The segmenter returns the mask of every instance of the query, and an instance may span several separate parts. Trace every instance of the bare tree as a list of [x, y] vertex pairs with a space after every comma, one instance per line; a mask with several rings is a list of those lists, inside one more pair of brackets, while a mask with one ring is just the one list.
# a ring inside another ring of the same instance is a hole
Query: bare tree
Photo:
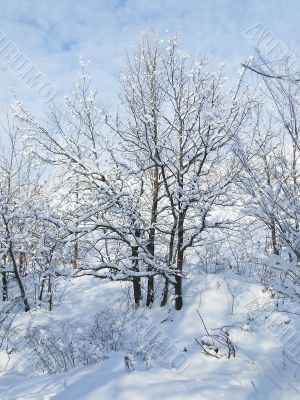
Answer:
[[[243, 149], [243, 163], [248, 171], [248, 193], [252, 184], [251, 192], [254, 197], [256, 206], [256, 213], [269, 227], [272, 233], [273, 252], [279, 256], [281, 246], [287, 247], [291, 258], [299, 261], [299, 200], [299, 158], [300, 154], [299, 135], [299, 96], [300, 86], [299, 81], [291, 70], [287, 59], [276, 63], [277, 71], [274, 71], [274, 65], [258, 53], [257, 60], [252, 62], [250, 70], [256, 74], [257, 78], [263, 82], [267, 90], [263, 97], [273, 121], [271, 126], [266, 129], [260, 124], [259, 131], [254, 134], [256, 145], [255, 155], [252, 151], [252, 162]], [[260, 170], [253, 170], [254, 159], [262, 161]]]
[[3, 292], [3, 300], [8, 300], [8, 275], [12, 273], [17, 283], [21, 298], [24, 304], [25, 311], [29, 311], [30, 307], [28, 298], [22, 275], [26, 275], [25, 266], [26, 258], [25, 254], [28, 249], [30, 238], [27, 236], [31, 226], [25, 224], [25, 220], [28, 215], [28, 207], [35, 197], [37, 193], [37, 183], [39, 179], [39, 173], [35, 170], [32, 157], [26, 154], [24, 146], [21, 141], [17, 130], [8, 116], [6, 120], [2, 125], [2, 129], [5, 139], [5, 152], [2, 153], [0, 167], [1, 171], [0, 190], [1, 237], [1, 252]]
[[[230, 141], [246, 120], [249, 108], [248, 100], [243, 98], [240, 81], [236, 91], [231, 93], [231, 97], [227, 96], [223, 88], [222, 72], [203, 72], [206, 63], [203, 58], [193, 65], [188, 62], [188, 57], [178, 49], [177, 38], [170, 40], [166, 49], [158, 40], [144, 37], [132, 59], [128, 61], [128, 71], [123, 77], [123, 91], [129, 115], [118, 119], [117, 132], [127, 146], [127, 152], [131, 151], [139, 171], [152, 171], [155, 181], [152, 192], [152, 201], [151, 228], [162, 234], [165, 242], [166, 234], [169, 239], [168, 252], [159, 258], [167, 260], [169, 271], [175, 271], [175, 307], [179, 310], [182, 306], [182, 282], [185, 251], [199, 244], [202, 233], [207, 229], [219, 227], [222, 221], [211, 222], [209, 217], [212, 209], [227, 205], [226, 190], [231, 181], [232, 173], [228, 167], [229, 159], [226, 155]], [[168, 285], [165, 285], [162, 304], [166, 302]], [[158, 237], [154, 248], [162, 250]]]

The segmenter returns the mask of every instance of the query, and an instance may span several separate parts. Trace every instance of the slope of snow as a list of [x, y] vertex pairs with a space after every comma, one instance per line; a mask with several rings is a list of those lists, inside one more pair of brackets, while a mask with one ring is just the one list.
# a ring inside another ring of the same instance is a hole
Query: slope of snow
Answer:
[[[185, 282], [185, 303], [182, 311], [176, 312], [172, 306], [163, 308], [155, 306], [150, 310], [143, 309], [130, 311], [126, 317], [126, 343], [136, 343], [146, 357], [139, 357], [128, 353], [128, 347], [112, 353], [108, 359], [90, 366], [76, 368], [67, 372], [44, 376], [37, 376], [32, 355], [25, 345], [12, 356], [7, 368], [0, 376], [0, 400], [46, 400], [50, 399], [71, 400], [148, 400], [152, 399], [169, 400], [217, 400], [248, 400], [252, 399], [271, 400], [300, 400], [300, 369], [294, 356], [297, 349], [297, 332], [300, 326], [299, 316], [281, 312], [288, 309], [299, 312], [296, 305], [287, 304], [273, 296], [271, 292], [254, 283], [248, 282], [242, 277], [227, 273], [196, 276]], [[68, 319], [85, 323], [95, 314], [109, 304], [118, 310], [127, 298], [119, 284], [81, 278], [73, 280], [71, 288], [62, 296], [61, 303], [51, 314], [52, 321]], [[194, 338], [200, 340], [205, 336], [217, 333], [221, 327], [228, 327], [231, 338], [236, 347], [236, 357], [229, 359], [225, 356], [220, 347], [219, 358], [205, 354]], [[51, 325], [48, 312], [34, 311], [29, 315], [20, 316], [19, 324]], [[171, 348], [173, 353], [165, 356], [162, 347], [151, 344], [151, 338], [158, 334]], [[125, 368], [125, 357], [129, 357], [132, 368]], [[198, 311], [203, 319], [205, 327], [201, 321]], [[295, 344], [292, 351], [291, 342]]]

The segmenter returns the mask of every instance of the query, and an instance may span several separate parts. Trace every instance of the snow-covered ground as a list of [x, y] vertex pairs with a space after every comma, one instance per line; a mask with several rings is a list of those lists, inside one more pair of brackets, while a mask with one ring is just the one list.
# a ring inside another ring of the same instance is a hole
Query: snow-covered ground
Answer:
[[[10, 354], [11, 359], [6, 369], [0, 376], [0, 400], [44, 400], [48, 399], [73, 400], [79, 399], [88, 400], [151, 400], [155, 399], [164, 400], [248, 400], [252, 399], [269, 400], [300, 400], [300, 368], [297, 364], [297, 350], [300, 355], [300, 340], [298, 343], [299, 315], [283, 312], [288, 310], [297, 313], [299, 306], [282, 302], [271, 290], [265, 290], [259, 283], [247, 282], [247, 278], [227, 273], [196, 275], [185, 281], [185, 303], [182, 311], [176, 312], [172, 306], [163, 308], [155, 306], [150, 310], [142, 309], [131, 311], [125, 306], [126, 296], [124, 289], [118, 284], [85, 277], [73, 280], [69, 289], [62, 295], [60, 305], [50, 314], [39, 310], [18, 316], [15, 323], [22, 327], [23, 345]], [[77, 367], [67, 372], [48, 375], [38, 374], [33, 354], [26, 345], [26, 329], [36, 326], [48, 327], [55, 321], [76, 321], [84, 325], [93, 319], [94, 314], [108, 308], [123, 313], [125, 338], [121, 348], [109, 354], [107, 358], [93, 365]], [[212, 340], [210, 335], [218, 333], [218, 328], [227, 328], [236, 349], [236, 357], [228, 359], [225, 354], [225, 348], [219, 347], [218, 353], [208, 350], [217, 356], [206, 355], [195, 339]], [[150, 340], [158, 335], [164, 344], [160, 346]], [[3, 352], [0, 361], [3, 368], [7, 361], [6, 356]], [[140, 352], [129, 352], [134, 344], [139, 348]], [[171, 349], [167, 355], [164, 351], [164, 346]], [[207, 329], [208, 335], [198, 313], [199, 312]]]

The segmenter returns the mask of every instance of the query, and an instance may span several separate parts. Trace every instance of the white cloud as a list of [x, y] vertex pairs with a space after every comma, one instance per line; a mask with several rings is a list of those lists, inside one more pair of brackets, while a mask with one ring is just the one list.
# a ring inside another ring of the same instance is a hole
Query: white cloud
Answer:
[[[63, 95], [71, 90], [71, 84], [77, 73], [79, 54], [91, 61], [90, 70], [103, 101], [107, 103], [113, 102], [117, 97], [118, 77], [122, 69], [125, 46], [130, 47], [141, 30], [149, 27], [163, 32], [167, 29], [171, 32], [179, 31], [184, 49], [193, 56], [203, 53], [217, 62], [227, 61], [227, 71], [230, 75], [239, 68], [240, 63], [251, 51], [251, 46], [243, 34], [244, 30], [258, 23], [263, 23], [279, 40], [296, 49], [299, 34], [298, 21], [300, 4], [297, 0], [264, 2], [260, 0], [164, 0], [125, 0], [103, 1], [89, 0], [83, 1], [61, 0], [57, 2], [49, 0], [40, 1], [0, 0], [1, 11], [0, 18], [0, 29], [8, 39], [13, 41], [18, 47], [59, 89], [59, 94]], [[11, 86], [18, 95], [33, 107], [41, 110], [44, 106], [0, 60], [0, 103], [6, 102], [9, 98]]]

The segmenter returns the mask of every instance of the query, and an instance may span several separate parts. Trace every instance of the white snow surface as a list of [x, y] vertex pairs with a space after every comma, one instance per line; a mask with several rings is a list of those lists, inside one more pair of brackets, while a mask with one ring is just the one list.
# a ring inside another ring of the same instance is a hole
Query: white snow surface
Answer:
[[[112, 353], [105, 360], [86, 367], [78, 367], [67, 372], [48, 375], [37, 375], [33, 356], [25, 345], [25, 334], [23, 338], [24, 346], [11, 355], [11, 359], [5, 371], [0, 374], [0, 400], [80, 400], [218, 400], [249, 400], [253, 399], [268, 400], [300, 400], [300, 367], [292, 356], [299, 352], [300, 346], [297, 342], [299, 329], [299, 315], [282, 312], [288, 309], [298, 314], [300, 307], [296, 304], [285, 304], [272, 297], [269, 290], [262, 290], [262, 285], [252, 282], [247, 282], [246, 277], [225, 273], [196, 275], [185, 281], [184, 290], [184, 307], [180, 312], [175, 311], [171, 302], [167, 307], [161, 308], [156, 304], [151, 310], [143, 308], [126, 313], [127, 324], [132, 327], [132, 332], [137, 331], [136, 324], [154, 327], [177, 349], [178, 359], [181, 363], [177, 368], [158, 351], [148, 350], [147, 363], [133, 356], [129, 356], [134, 369], [129, 370], [125, 368], [124, 357], [128, 355], [127, 349], [123, 349]], [[109, 304], [116, 309], [120, 309], [120, 300], [125, 302], [126, 298], [121, 284], [83, 277], [71, 280], [71, 287], [62, 294], [60, 304], [50, 313], [38, 310], [25, 314], [19, 315], [17, 323], [25, 329], [30, 324], [49, 326], [53, 321], [70, 320], [84, 323]], [[197, 311], [199, 311], [210, 334], [216, 333], [218, 328], [225, 327], [229, 329], [231, 339], [236, 346], [236, 357], [229, 359], [222, 355], [218, 358], [207, 355], [196, 342], [207, 335]], [[148, 334], [140, 330], [139, 344], [143, 346]], [[3, 352], [0, 359], [2, 367], [7, 363], [6, 356]], [[291, 341], [295, 345], [291, 351]]]

